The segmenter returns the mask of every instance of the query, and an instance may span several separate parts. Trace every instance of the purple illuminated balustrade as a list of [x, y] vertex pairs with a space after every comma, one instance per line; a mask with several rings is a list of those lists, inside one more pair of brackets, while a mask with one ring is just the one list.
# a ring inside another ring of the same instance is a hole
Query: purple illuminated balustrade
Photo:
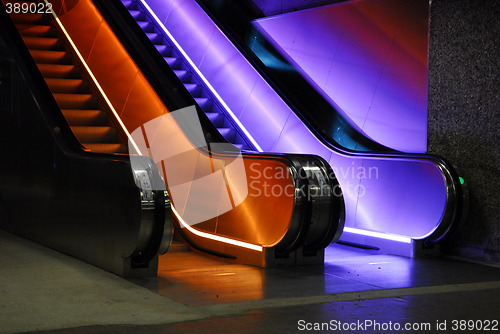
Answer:
[[343, 114], [370, 138], [385, 146], [402, 152], [425, 153], [427, 149], [427, 90], [429, 1], [423, 0], [406, 1], [398, 0], [369, 0], [330, 5], [260, 19], [253, 22], [281, 52], [324, 97], [336, 105]]

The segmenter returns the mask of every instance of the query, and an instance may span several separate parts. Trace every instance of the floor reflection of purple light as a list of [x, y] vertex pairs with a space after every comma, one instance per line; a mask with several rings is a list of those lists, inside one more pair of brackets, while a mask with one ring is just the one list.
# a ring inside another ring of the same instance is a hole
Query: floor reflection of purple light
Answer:
[[324, 269], [325, 293], [338, 293], [339, 286], [338, 282], [334, 285], [335, 278], [341, 278], [350, 282], [355, 281], [366, 285], [361, 289], [366, 290], [388, 288], [400, 288], [409, 287], [413, 285], [412, 272], [414, 265], [414, 260], [404, 257], [377, 254], [377, 251], [371, 250], [364, 250], [338, 245], [331, 245], [325, 249], [325, 264]]

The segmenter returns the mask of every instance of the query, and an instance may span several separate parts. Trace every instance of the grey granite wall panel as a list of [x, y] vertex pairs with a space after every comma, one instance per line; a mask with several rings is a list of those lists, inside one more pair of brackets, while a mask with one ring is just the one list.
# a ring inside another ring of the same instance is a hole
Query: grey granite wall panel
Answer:
[[458, 165], [470, 188], [470, 210], [469, 219], [465, 226], [443, 246], [445, 252], [483, 261], [500, 263], [500, 167], [500, 82], [499, 78], [500, 66], [500, 1], [434, 0], [431, 7], [429, 88], [429, 151], [444, 156]]

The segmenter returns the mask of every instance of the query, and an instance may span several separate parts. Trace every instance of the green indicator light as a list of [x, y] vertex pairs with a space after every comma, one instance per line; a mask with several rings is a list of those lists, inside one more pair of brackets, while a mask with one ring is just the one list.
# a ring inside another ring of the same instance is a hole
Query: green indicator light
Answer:
[[462, 186], [465, 182], [465, 180], [461, 177], [459, 177], [460, 184], [462, 184]]

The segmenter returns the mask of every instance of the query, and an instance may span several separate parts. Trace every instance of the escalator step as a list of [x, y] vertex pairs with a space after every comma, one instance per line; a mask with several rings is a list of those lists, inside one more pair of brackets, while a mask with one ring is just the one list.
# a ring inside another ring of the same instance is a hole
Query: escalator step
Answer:
[[150, 41], [154, 44], [161, 44], [162, 42], [162, 35], [158, 33], [150, 32], [146, 33], [146, 34]]
[[92, 110], [70, 109], [63, 109], [62, 112], [65, 117], [67, 122], [72, 126], [98, 126], [107, 125], [108, 120], [105, 112], [101, 110]]
[[185, 70], [174, 70], [174, 72], [179, 79], [184, 83], [189, 83], [189, 81], [191, 78], [191, 74], [189, 71]]
[[126, 0], [122, 0], [122, 2], [126, 8], [130, 10], [137, 9], [137, 5], [135, 1]]
[[23, 36], [23, 39], [28, 49], [45, 50], [55, 50], [64, 51], [64, 45], [62, 41], [57, 38], [44, 37]]
[[129, 10], [129, 12], [135, 20], [143, 20], [147, 17], [146, 16], [142, 11], [136, 10]]
[[82, 143], [82, 145], [88, 149], [93, 152], [104, 153], [112, 154], [113, 153], [128, 153], [128, 149], [126, 145], [118, 143]]
[[170, 56], [171, 52], [171, 47], [170, 47], [166, 45], [160, 44], [162, 45], [155, 45], [156, 48], [163, 57], [165, 57]]
[[48, 64], [36, 64], [45, 78], [62, 78], [73, 79], [82, 78], [78, 68], [76, 66], [72, 65]]
[[49, 78], [45, 78], [46, 82], [53, 93], [70, 93], [74, 94], [79, 93], [90, 93], [89, 88], [87, 82], [81, 79], [69, 79]]
[[179, 58], [173, 57], [164, 57], [164, 59], [167, 63], [172, 69], [180, 69], [180, 67], [182, 64], [182, 63]]
[[98, 102], [96, 97], [91, 94], [69, 94], [53, 93], [54, 97], [58, 104], [61, 109], [96, 109], [98, 106]]
[[83, 143], [102, 144], [106, 143], [110, 144], [114, 144], [118, 143], [118, 138], [116, 129], [109, 126], [71, 126], [72, 131], [80, 142]]
[[39, 63], [43, 63], [48, 64], [46, 63], [57, 64], [71, 64], [72, 60], [71, 56], [68, 52], [64, 51], [39, 50], [29, 50], [35, 62]]
[[153, 32], [154, 30], [154, 26], [152, 22], [144, 21], [137, 21], [137, 22], [141, 28], [144, 32]]
[[224, 118], [222, 114], [220, 113], [210, 112], [205, 113], [215, 127], [222, 127], [224, 122]]
[[16, 26], [18, 30], [22, 36], [41, 37], [56, 37], [57, 35], [55, 28], [49, 25], [43, 25], [23, 24], [16, 24]]
[[194, 97], [200, 97], [202, 92], [201, 86], [199, 84], [193, 83], [184, 83], [184, 85], [190, 94]]
[[223, 137], [231, 143], [235, 141], [236, 136], [236, 132], [234, 129], [230, 128], [218, 128], [219, 131]]
[[19, 13], [11, 13], [9, 15], [14, 23], [29, 24], [43, 24], [48, 22], [49, 20], [49, 16], [44, 14]]
[[202, 110], [206, 112], [209, 111], [212, 106], [212, 100], [208, 98], [202, 97], [196, 98], [195, 96], [194, 100], [195, 98], [196, 103], [200, 106]]

